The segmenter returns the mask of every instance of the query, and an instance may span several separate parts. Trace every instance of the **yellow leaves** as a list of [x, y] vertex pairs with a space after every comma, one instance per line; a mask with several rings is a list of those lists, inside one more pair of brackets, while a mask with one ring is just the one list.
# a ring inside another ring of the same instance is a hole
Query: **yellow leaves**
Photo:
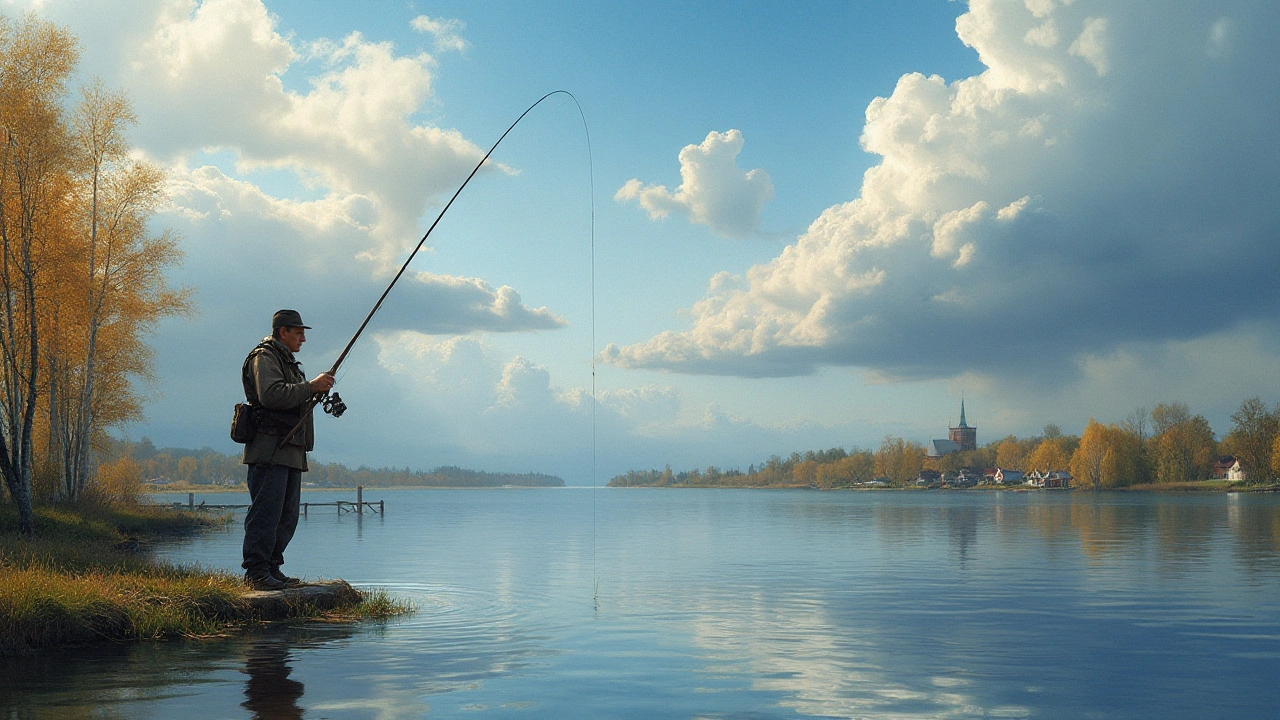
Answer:
[[1093, 489], [1116, 487], [1135, 483], [1143, 479], [1142, 464], [1142, 447], [1138, 437], [1115, 424], [1103, 425], [1091, 419], [1082, 436], [1079, 445], [1071, 459], [1070, 472], [1080, 486]]
[[1035, 470], [1043, 472], [1066, 469], [1069, 465], [1069, 458], [1064, 440], [1060, 438], [1047, 438], [1040, 442], [1027, 458], [1024, 464], [1028, 470]]
[[898, 483], [906, 483], [915, 479], [919, 474], [922, 467], [925, 450], [924, 446], [912, 441], [906, 441], [901, 438], [886, 437], [874, 456], [874, 470], [877, 476], [885, 476]]
[[144, 495], [142, 469], [137, 461], [127, 455], [112, 461], [99, 464], [94, 490], [95, 497], [109, 505], [134, 504]]
[[[168, 287], [164, 272], [182, 259], [176, 235], [150, 233], [147, 221], [165, 200], [165, 175], [160, 168], [130, 157], [127, 131], [137, 120], [123, 91], [107, 89], [99, 79], [86, 83], [74, 107], [66, 107], [66, 88], [78, 60], [76, 40], [64, 29], [30, 15], [15, 24], [0, 17], [0, 121], [7, 144], [0, 148], [0, 294], [0, 327], [19, 329], [1, 333], [0, 404], [14, 416], [33, 417], [18, 406], [36, 403], [38, 421], [16, 431], [23, 435], [34, 433], [43, 458], [59, 458], [67, 495], [76, 493], [90, 474], [89, 442], [109, 426], [140, 417], [141, 402], [132, 383], [151, 374], [152, 353], [145, 338], [160, 319], [192, 312], [189, 293]], [[16, 458], [14, 464], [30, 468], [32, 457]], [[107, 494], [128, 496], [122, 485]]]

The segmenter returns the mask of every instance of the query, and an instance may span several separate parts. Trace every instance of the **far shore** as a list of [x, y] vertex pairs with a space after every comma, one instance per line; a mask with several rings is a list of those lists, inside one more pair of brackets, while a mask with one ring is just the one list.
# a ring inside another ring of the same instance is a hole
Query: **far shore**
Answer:
[[[673, 485], [649, 485], [609, 486], [615, 489], [733, 489], [760, 490], [809, 490], [875, 492], [881, 491], [898, 492], [917, 492], [938, 491], [961, 492], [1045, 492], [1054, 493], [1079, 491], [1090, 492], [1095, 490], [1081, 486], [1074, 486], [1067, 488], [1044, 488], [1022, 485], [1001, 486], [989, 485], [965, 488], [901, 486], [815, 488], [811, 486], [795, 485]], [[1211, 480], [1165, 484], [1153, 483], [1096, 489], [1100, 492], [1211, 493], [1259, 492], [1280, 492], [1280, 485], [1251, 485], [1225, 480]]]
[[[1280, 485], [1261, 485], [1253, 486], [1226, 480], [1201, 481], [1163, 484], [1155, 483], [1098, 489], [1105, 492], [1203, 493], [1264, 492], [1280, 492]], [[1055, 487], [1050, 489], [1017, 485], [1013, 486], [980, 486], [969, 488], [924, 488], [912, 486], [846, 487], [823, 489], [829, 491], [907, 491], [920, 492], [932, 490], [994, 492], [1063, 492]], [[162, 487], [148, 486], [145, 492], [149, 495], [195, 493], [205, 494], [248, 493], [247, 486], [242, 485], [183, 485], [175, 487]], [[808, 486], [798, 485], [773, 486], [703, 485], [630, 486], [616, 487], [600, 484], [599, 488], [620, 489], [725, 489], [774, 490], [800, 490], [815, 489]], [[541, 486], [438, 486], [411, 485], [407, 486], [363, 486], [365, 492], [417, 490], [457, 490], [540, 489]], [[303, 492], [356, 492], [357, 488], [353, 487], [304, 487]], [[1073, 486], [1067, 490], [1090, 492], [1092, 488]], [[591, 486], [565, 486], [559, 487], [591, 487]]]
[[[399, 485], [401, 486], [362, 486], [365, 492], [377, 492], [391, 490], [397, 491], [421, 489], [438, 490], [478, 490], [515, 489], [562, 489], [566, 487], [591, 487], [589, 486], [537, 486], [533, 485], [473, 486]], [[168, 486], [147, 486], [143, 493], [149, 495], [198, 493], [204, 494], [248, 493], [247, 485], [184, 485], [176, 487]], [[343, 487], [311, 487], [303, 486], [303, 493], [316, 492], [356, 492], [357, 486]]]

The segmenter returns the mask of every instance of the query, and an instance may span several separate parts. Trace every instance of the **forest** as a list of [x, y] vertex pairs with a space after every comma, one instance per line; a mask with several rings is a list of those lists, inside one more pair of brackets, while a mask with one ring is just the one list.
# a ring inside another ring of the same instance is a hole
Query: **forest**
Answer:
[[[194, 490], [216, 486], [243, 487], [246, 471], [239, 455], [227, 455], [206, 447], [198, 450], [178, 448], [157, 448], [145, 437], [135, 443], [115, 441], [108, 443], [108, 453], [114, 458], [108, 466], [127, 478], [136, 478], [137, 491]], [[444, 465], [428, 471], [417, 471], [406, 468], [351, 468], [339, 463], [321, 463], [311, 459], [304, 479], [309, 487], [409, 487], [474, 488], [511, 486], [524, 487], [559, 487], [564, 485], [563, 478], [536, 473], [508, 473], [479, 471]]]
[[746, 470], [711, 468], [673, 472], [670, 468], [633, 471], [611, 478], [611, 487], [776, 487], [851, 488], [877, 480], [899, 488], [914, 483], [922, 470], [955, 471], [966, 469], [979, 473], [996, 468], [1029, 472], [1063, 470], [1071, 473], [1075, 487], [1102, 489], [1142, 486], [1167, 487], [1210, 480], [1225, 455], [1239, 461], [1248, 485], [1269, 485], [1280, 475], [1280, 409], [1254, 397], [1243, 401], [1232, 417], [1232, 429], [1219, 441], [1206, 418], [1179, 402], [1137, 408], [1123, 420], [1103, 425], [1092, 418], [1079, 435], [1065, 435], [1057, 425], [1048, 424], [1040, 435], [1026, 438], [1007, 436], [972, 450], [929, 459], [923, 444], [897, 437], [886, 437], [875, 450], [836, 448], [772, 457]]

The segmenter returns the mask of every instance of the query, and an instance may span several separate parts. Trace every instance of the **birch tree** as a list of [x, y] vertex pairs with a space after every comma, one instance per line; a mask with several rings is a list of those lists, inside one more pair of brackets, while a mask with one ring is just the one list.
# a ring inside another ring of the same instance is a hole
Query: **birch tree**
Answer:
[[75, 39], [63, 29], [29, 15], [15, 24], [0, 17], [0, 124], [4, 145], [0, 163], [0, 472], [19, 513], [19, 531], [26, 536], [34, 533], [34, 517], [31, 505], [33, 433], [40, 382], [40, 323], [47, 277], [47, 252], [65, 234], [70, 160], [69, 145], [61, 108], [67, 82], [79, 56]]
[[140, 406], [122, 378], [148, 375], [150, 353], [141, 343], [141, 336], [161, 317], [189, 310], [187, 295], [169, 289], [163, 282], [163, 269], [180, 258], [174, 237], [168, 234], [149, 235], [146, 222], [164, 198], [164, 175], [158, 168], [130, 157], [125, 131], [137, 121], [123, 92], [108, 90], [97, 80], [86, 86], [72, 117], [72, 140], [77, 173], [78, 235], [81, 251], [75, 268], [65, 269], [80, 293], [76, 317], [64, 319], [62, 335], [76, 352], [63, 360], [61, 397], [51, 397], [51, 440], [61, 448], [64, 492], [69, 499], [77, 496], [89, 481], [93, 468], [91, 446], [95, 433], [106, 425], [133, 418]]

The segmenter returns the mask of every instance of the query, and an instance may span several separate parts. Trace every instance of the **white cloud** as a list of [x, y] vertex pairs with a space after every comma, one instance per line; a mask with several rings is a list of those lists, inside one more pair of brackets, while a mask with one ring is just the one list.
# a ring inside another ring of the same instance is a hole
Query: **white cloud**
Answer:
[[743, 148], [744, 139], [738, 130], [732, 129], [725, 133], [711, 132], [700, 145], [686, 145], [679, 154], [682, 183], [673, 194], [663, 185], [644, 185], [637, 179], [629, 180], [615, 195], [615, 201], [637, 200], [653, 219], [664, 218], [673, 213], [685, 217], [692, 223], [708, 226], [716, 235], [728, 238], [743, 238], [758, 231], [763, 206], [773, 198], [773, 187], [767, 173], [760, 168], [744, 172], [737, 166], [736, 158]]
[[1209, 35], [1209, 40], [1206, 52], [1209, 57], [1224, 57], [1229, 54], [1232, 31], [1232, 24], [1229, 18], [1220, 18], [1210, 26]]
[[411, 27], [416, 31], [430, 34], [434, 37], [435, 49], [442, 52], [448, 51], [463, 52], [470, 47], [470, 43], [460, 36], [460, 32], [465, 29], [465, 24], [462, 20], [452, 19], [434, 18], [424, 15], [420, 15], [411, 20]]
[[1109, 65], [1107, 49], [1107, 31], [1108, 23], [1106, 18], [1089, 18], [1085, 20], [1084, 29], [1068, 49], [1071, 54], [1082, 58], [1089, 62], [1097, 72], [1099, 76], [1106, 76], [1109, 70]]
[[[190, 268], [200, 268], [200, 277], [193, 279], [205, 294], [236, 305], [236, 314], [271, 304], [271, 294], [296, 283], [298, 290], [290, 292], [294, 300], [332, 319], [345, 320], [368, 308], [353, 308], [335, 298], [354, 294], [372, 301], [391, 278], [370, 274], [368, 264], [352, 262], [352, 248], [367, 244], [374, 214], [371, 201], [361, 194], [331, 194], [311, 202], [272, 197], [253, 184], [229, 177], [210, 165], [194, 169], [174, 168], [169, 181], [173, 226], [186, 234]], [[482, 279], [417, 272], [402, 278], [378, 315], [378, 327], [410, 329], [429, 334], [547, 330], [563, 327], [566, 321], [544, 307], [526, 307], [519, 293], [509, 286], [495, 287]]]
[[[376, 214], [366, 253], [384, 262], [404, 250], [416, 237], [416, 221], [436, 195], [453, 188], [484, 154], [458, 132], [416, 123], [411, 119], [432, 94], [434, 60], [428, 55], [398, 56], [390, 43], [371, 43], [355, 32], [338, 41], [319, 40], [303, 46], [277, 32], [274, 19], [259, 0], [207, 0], [199, 5], [173, 0], [162, 6], [150, 35], [136, 48], [122, 80], [129, 89], [142, 120], [136, 140], [151, 155], [177, 163], [200, 152], [228, 149], [236, 155], [238, 172], [271, 167], [295, 172], [305, 183], [336, 193], [359, 193], [367, 198]], [[310, 70], [305, 93], [286, 88], [286, 73]]]
[[[1280, 110], [1275, 94], [1260, 96], [1257, 89], [1279, 81], [1280, 49], [1269, 36], [1280, 23], [1280, 7], [1227, 3], [1171, 14], [1157, 5], [973, 0], [957, 22], [958, 35], [988, 66], [981, 74], [948, 83], [938, 76], [904, 74], [889, 97], [875, 99], [867, 108], [861, 146], [883, 160], [865, 173], [859, 198], [827, 209], [781, 255], [738, 276], [716, 276], [705, 297], [691, 308], [692, 327], [604, 351], [604, 359], [623, 367], [748, 376], [803, 375], [829, 364], [867, 367], [881, 377], [936, 378], [977, 371], [1065, 384], [1082, 372], [1078, 357], [1107, 353], [1119, 344], [1156, 343], [1193, 338], [1266, 315], [1252, 299], [1268, 292], [1273, 280], [1262, 269], [1280, 264], [1275, 213], [1280, 189], [1273, 181], [1280, 145], [1268, 119]], [[1230, 62], [1207, 62], [1204, 43], [1226, 35], [1231, 27]], [[1215, 268], [1231, 274], [1230, 292], [1213, 292]]]

